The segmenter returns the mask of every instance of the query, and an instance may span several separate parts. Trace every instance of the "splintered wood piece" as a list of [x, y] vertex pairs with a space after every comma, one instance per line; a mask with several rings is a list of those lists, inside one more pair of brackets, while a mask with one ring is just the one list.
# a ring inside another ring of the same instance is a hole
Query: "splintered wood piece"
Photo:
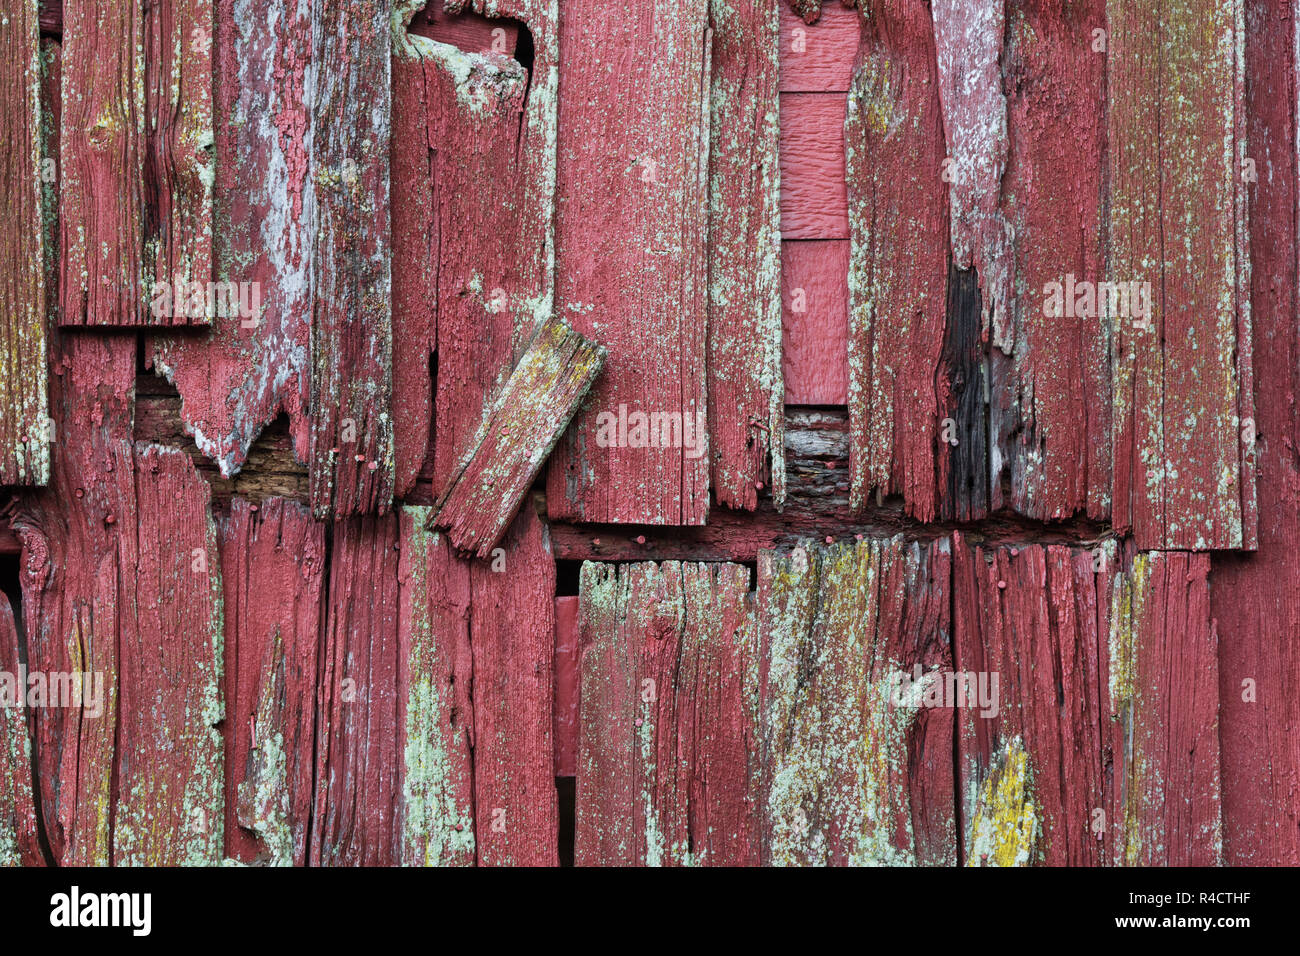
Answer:
[[759, 487], [768, 487], [778, 508], [785, 498], [779, 197], [778, 139], [778, 20], [776, 6], [767, 0], [713, 1], [709, 12], [713, 41], [712, 58], [709, 173], [708, 427], [712, 449], [711, 476], [715, 500], [723, 506], [751, 511], [756, 507]]
[[538, 330], [476, 436], [462, 464], [439, 499], [435, 525], [446, 530], [454, 547], [488, 557], [513, 519], [535, 476], [573, 417], [604, 364], [604, 350], [583, 338], [560, 318], [552, 315]]
[[393, 494], [391, 263], [389, 200], [390, 178], [390, 51], [391, 5], [383, 0], [322, 0], [313, 7], [311, 66], [315, 78], [309, 174], [315, 191], [314, 237], [311, 251], [312, 303], [310, 397], [311, 434], [309, 471], [313, 514], [319, 518], [388, 512]]
[[[427, 454], [433, 420], [438, 424], [432, 450], [434, 488], [443, 489], [463, 463], [522, 353], [551, 312], [553, 283], [558, 38], [555, 5], [544, 0], [516, 0], [491, 5], [492, 20], [481, 16], [487, 7], [481, 2], [452, 4], [425, 30], [418, 15], [410, 33], [394, 37], [394, 94], [393, 181], [404, 197], [394, 208], [394, 416], [398, 495], [410, 492]], [[532, 41], [532, 69], [513, 58], [520, 30], [527, 29]], [[477, 12], [448, 15], [471, 5]], [[430, 356], [437, 349], [435, 382]]]
[[215, 279], [223, 284], [234, 307], [212, 318], [211, 333], [203, 338], [183, 334], [151, 336], [150, 352], [154, 368], [175, 385], [182, 399], [181, 416], [198, 449], [228, 478], [239, 471], [260, 431], [280, 413], [287, 415], [298, 460], [306, 461], [310, 451], [308, 404], [312, 323], [311, 259], [315, 186], [309, 173], [312, 116], [303, 98], [308, 65], [312, 60], [312, 27], [309, 11], [290, 0], [217, 0], [214, 96], [216, 104]]
[[224, 718], [222, 587], [215, 528], [210, 511], [210, 490], [183, 450], [139, 444], [133, 466], [114, 473], [116, 481], [135, 482], [136, 523], [118, 538], [118, 559], [134, 617], [119, 634], [119, 715], [116, 783], [118, 798], [113, 823], [113, 860], [120, 865], [214, 865], [223, 858], [224, 808], [223, 736], [218, 728]]
[[560, 24], [560, 85], [556, 236], [556, 308], [579, 332], [606, 347], [609, 357], [605, 374], [554, 455], [548, 477], [548, 504], [552, 517], [590, 522], [631, 522], [662, 525], [701, 525], [709, 512], [709, 472], [706, 396], [708, 269], [709, 50], [707, 0], [657, 0], [644, 4], [625, 1], [596, 15], [568, 16]]
[[583, 564], [579, 616], [582, 650], [575, 863], [579, 865], [751, 865], [759, 863], [759, 780], [754, 698], [758, 680], [754, 620], [748, 593], [749, 570], [737, 564]]
[[[932, 10], [939, 96], [947, 145], [946, 181], [949, 200], [953, 266], [960, 271], [975, 269], [982, 295], [982, 338], [1009, 355], [1016, 337], [1009, 306], [1012, 275], [1011, 236], [1000, 206], [1002, 178], [1007, 165], [1007, 114], [1000, 66], [1005, 25], [1004, 0], [934, 0]], [[930, 179], [930, 192], [940, 188]]]
[[952, 707], [925, 700], [934, 682], [953, 665], [948, 639], [950, 559], [947, 541], [908, 544], [900, 537], [826, 546], [800, 547], [781, 557], [765, 551], [759, 559], [758, 626], [762, 645], [760, 699], [764, 793], [764, 863], [791, 865], [836, 864], [952, 865], [957, 859], [954, 808]]
[[214, 313], [212, 290], [212, 199], [214, 176], [212, 94], [213, 18], [211, 0], [168, 0], [153, 4], [137, 0], [65, 0], [62, 39], [66, 65], [63, 81], [64, 132], [60, 157], [61, 273], [61, 323], [67, 325], [206, 325]]
[[1109, 0], [1107, 7], [1108, 228], [1106, 279], [1124, 294], [1106, 308], [1112, 343], [1113, 407], [1114, 527], [1131, 531], [1139, 549], [1252, 549], [1256, 538], [1252, 348], [1249, 300], [1249, 246], [1246, 242], [1243, 19], [1241, 0], [1189, 2], [1159, 9], [1137, 0]]
[[1116, 828], [1112, 862], [1132, 866], [1217, 866], [1223, 863], [1220, 769], [1218, 636], [1210, 616], [1209, 555], [1180, 552], [1137, 554], [1130, 572], [1116, 579], [1112, 588], [1108, 656], [1108, 682], [1101, 687], [1109, 702], [1109, 734], [1114, 758], [1115, 788], [1111, 824]]
[[945, 153], [929, 10], [921, 0], [888, 0], [877, 23], [870, 25], [853, 81], [844, 133], [852, 235], [849, 268], [849, 409], [852, 435], [850, 504], [856, 509], [864, 507], [870, 494], [903, 494], [908, 512], [922, 522], [935, 519], [940, 488], [947, 486], [949, 447], [941, 430], [941, 419], [961, 415], [948, 410], [948, 385], [936, 371], [944, 348], [948, 259], [948, 201], [941, 175]]
[[255, 507], [241, 497], [233, 501], [229, 515], [218, 523], [225, 625], [226, 763], [225, 855], [246, 862], [265, 860], [273, 865], [305, 865], [307, 831], [311, 814], [317, 650], [325, 560], [325, 525], [312, 520], [305, 506], [274, 497]]
[[0, 196], [5, 197], [4, 227], [0, 231], [0, 485], [44, 485], [49, 479], [49, 434], [47, 394], [45, 243], [43, 213], [43, 172], [53, 166], [55, 158], [42, 159], [41, 63], [37, 0], [21, 0], [7, 5], [4, 21], [0, 26], [0, 137], [6, 145], [0, 167]]
[[1011, 507], [1018, 513], [1042, 520], [1066, 519], [1080, 512], [1100, 521], [1110, 517], [1111, 422], [1108, 338], [1096, 310], [1075, 314], [1076, 293], [1102, 277], [1100, 202], [1105, 131], [1105, 53], [1097, 49], [1105, 15], [1105, 0], [1066, 5], [1040, 0], [1019, 0], [1008, 5], [1004, 61], [1009, 147], [1002, 187], [1003, 214], [1014, 231], [1014, 278], [1009, 306], [1016, 338], [1012, 357], [992, 350], [988, 363], [990, 390], [988, 436], [996, 448], [990, 458], [990, 511]]

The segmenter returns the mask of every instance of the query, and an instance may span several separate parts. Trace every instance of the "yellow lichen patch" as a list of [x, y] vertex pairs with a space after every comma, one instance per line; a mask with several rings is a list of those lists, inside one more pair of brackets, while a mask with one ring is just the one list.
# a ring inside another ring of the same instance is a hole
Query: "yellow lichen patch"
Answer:
[[1025, 866], [1033, 860], [1040, 827], [1038, 809], [1032, 797], [1031, 774], [1029, 759], [1020, 739], [1016, 737], [1005, 744], [980, 788], [974, 808], [966, 859], [967, 866]]

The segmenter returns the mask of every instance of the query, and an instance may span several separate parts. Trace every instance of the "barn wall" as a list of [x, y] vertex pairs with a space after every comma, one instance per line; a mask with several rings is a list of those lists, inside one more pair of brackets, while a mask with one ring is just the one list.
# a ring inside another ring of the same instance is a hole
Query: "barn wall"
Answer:
[[1299, 555], [1296, 37], [1290, 0], [1085, 0], [628, 1], [598, 15], [570, 0], [112, 2], [19, 0], [0, 29], [0, 120], [15, 147], [0, 168], [0, 696], [0, 865], [677, 865], [1136, 866], [1300, 863]]

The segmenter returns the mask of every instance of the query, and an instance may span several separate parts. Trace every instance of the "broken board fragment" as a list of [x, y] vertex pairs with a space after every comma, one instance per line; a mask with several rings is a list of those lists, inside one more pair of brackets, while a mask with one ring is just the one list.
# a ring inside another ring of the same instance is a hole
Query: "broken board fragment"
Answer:
[[539, 329], [484, 422], [468, 456], [440, 500], [434, 525], [447, 530], [452, 545], [484, 557], [491, 553], [518, 510], [520, 502], [604, 365], [604, 349], [587, 341], [558, 316], [551, 316]]

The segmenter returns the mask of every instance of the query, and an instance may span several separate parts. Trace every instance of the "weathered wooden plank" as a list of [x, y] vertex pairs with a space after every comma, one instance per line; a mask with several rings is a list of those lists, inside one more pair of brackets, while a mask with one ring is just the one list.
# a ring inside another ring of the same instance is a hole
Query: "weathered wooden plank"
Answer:
[[1101, 689], [1108, 697], [1111, 719], [1109, 727], [1115, 767], [1113, 863], [1140, 866], [1214, 866], [1223, 864], [1220, 772], [1218, 635], [1210, 616], [1209, 555], [1183, 552], [1137, 554], [1130, 570], [1112, 586], [1107, 681]]
[[399, 566], [399, 704], [398, 725], [402, 747], [402, 863], [409, 865], [474, 865], [477, 849], [474, 810], [474, 657], [470, 642], [471, 571], [467, 563], [457, 558], [439, 535], [427, 531], [428, 508], [403, 508], [400, 513], [401, 555]]
[[843, 131], [847, 95], [841, 93], [780, 93], [780, 218], [782, 239], [844, 239], [849, 237], [849, 201], [846, 186], [846, 152]]
[[135, 515], [126, 514], [117, 554], [125, 595], [133, 613], [118, 634], [119, 715], [115, 787], [117, 798], [113, 824], [113, 861], [125, 865], [211, 865], [222, 859], [224, 807], [224, 760], [220, 724], [225, 716], [223, 688], [223, 612], [221, 575], [208, 488], [183, 451], [138, 444], [132, 467], [115, 471], [114, 481], [134, 482]]
[[[394, 214], [395, 303], [394, 399], [399, 490], [406, 493], [414, 483], [429, 443], [431, 416], [437, 422], [433, 479], [441, 491], [464, 461], [522, 353], [551, 312], [558, 70], [558, 35], [554, 5], [533, 0], [493, 6], [493, 16], [519, 19], [494, 21], [471, 13], [434, 19], [435, 30], [399, 37], [394, 47], [395, 99], [394, 180], [411, 201], [398, 204]], [[510, 57], [521, 23], [530, 28], [532, 69]], [[437, 348], [436, 394], [431, 398], [430, 350]], [[427, 36], [465, 44], [463, 49]]]
[[768, 486], [778, 507], [785, 499], [783, 402], [778, 140], [778, 8], [769, 0], [713, 1], [710, 5], [711, 52], [709, 186], [709, 258], [707, 384], [712, 486], [715, 500], [723, 506], [753, 511], [760, 486]]
[[[706, 454], [707, 161], [709, 137], [707, 1], [624, 3], [597, 16], [571, 16], [561, 19], [560, 60], [564, 93], [559, 105], [556, 252], [556, 307], [581, 333], [605, 346], [610, 354], [604, 376], [554, 455], [548, 481], [552, 514], [581, 520], [686, 525], [703, 524], [708, 510], [709, 459]], [[679, 426], [675, 433], [643, 424], [653, 414], [655, 423]], [[611, 436], [610, 420], [620, 423]]]
[[0, 592], [0, 867], [41, 865], [44, 861], [40, 846], [33, 793], [31, 750], [32, 746], [28, 728], [27, 709], [28, 687], [13, 609], [7, 596]]
[[[107, 865], [110, 861], [115, 735], [118, 718], [118, 644], [122, 634], [134, 628], [133, 568], [118, 566], [124, 527], [134, 537], [136, 512], [130, 432], [132, 387], [135, 371], [135, 334], [111, 332], [94, 336], [55, 335], [50, 342], [54, 358], [51, 405], [59, 441], [53, 444], [50, 488], [23, 497], [12, 524], [22, 540], [22, 602], [29, 668], [47, 673], [89, 672], [100, 678], [102, 693], [99, 707], [37, 709], [34, 714], [34, 743], [37, 793], [53, 860], [60, 865]], [[58, 57], [49, 64], [52, 78], [58, 75]], [[185, 842], [184, 834], [173, 834], [179, 845]], [[170, 775], [159, 767], [160, 780]]]
[[314, 803], [308, 855], [309, 865], [397, 865], [403, 859], [403, 821], [400, 815], [404, 734], [398, 720], [401, 707], [398, 572], [400, 556], [397, 514], [346, 518], [334, 524], [325, 605], [325, 629], [318, 651], [321, 661], [316, 699], [316, 758]]
[[[1003, 56], [1009, 141], [1002, 187], [1002, 214], [1014, 232], [1014, 271], [1007, 323], [1014, 328], [1015, 352], [1009, 358], [996, 349], [989, 354], [990, 510], [1008, 506], [1025, 515], [1053, 521], [1082, 511], [1099, 520], [1110, 513], [1110, 384], [1108, 332], [1096, 310], [1076, 314], [1076, 293], [1102, 277], [1100, 203], [1105, 127], [1105, 55], [1093, 30], [1101, 30], [1105, 15], [1103, 0], [1067, 6], [1035, 0], [1018, 0], [1007, 5], [1007, 43]], [[1055, 308], [1048, 290], [1060, 288], [1062, 308]]]
[[941, 173], [945, 153], [929, 10], [917, 0], [888, 0], [868, 29], [851, 91], [844, 134], [852, 230], [849, 270], [849, 408], [852, 431], [852, 507], [862, 509], [869, 494], [902, 493], [909, 513], [926, 522], [936, 515], [940, 489], [947, 487], [951, 452], [940, 427], [942, 419], [959, 414], [948, 410], [949, 384], [944, 374], [936, 375], [944, 340], [948, 258], [948, 204]]
[[312, 44], [305, 91], [312, 111], [309, 175], [315, 188], [314, 232], [310, 258], [312, 277], [311, 373], [309, 381], [311, 433], [309, 465], [313, 514], [321, 518], [388, 511], [393, 494], [391, 259], [389, 200], [391, 112], [391, 4], [378, 0], [323, 0], [312, 7]]
[[742, 865], [759, 863], [759, 813], [755, 694], [757, 663], [753, 615], [748, 598], [749, 570], [739, 564], [584, 564], [581, 574], [582, 696], [579, 743], [575, 861], [579, 865]]
[[1105, 678], [1103, 644], [1109, 639], [1109, 581], [1116, 569], [1113, 545], [1091, 551], [1081, 548], [1029, 546], [988, 548], [972, 544], [961, 534], [954, 535], [953, 630], [956, 670], [965, 682], [952, 686], [959, 701], [958, 765], [960, 777], [963, 861], [967, 866], [1050, 865], [1096, 866], [1108, 862], [1115, 837], [1106, 819], [1112, 810], [1109, 777], [1110, 714], [1100, 690]]
[[926, 696], [935, 676], [951, 670], [952, 658], [948, 638], [950, 559], [947, 541], [926, 545], [895, 538], [796, 549], [785, 555], [759, 555], [758, 625], [762, 647], [760, 687], [764, 810], [764, 862], [781, 865], [838, 864], [953, 864], [957, 857], [954, 806], [952, 708]]
[[126, 0], [105, 4], [84, 0], [68, 0], [63, 9], [63, 42], [68, 64], [63, 83], [64, 128], [61, 155], [61, 323], [68, 325], [206, 325], [211, 314], [213, 154], [211, 66], [213, 20], [210, 0], [176, 0], [155, 4]]
[[860, 15], [846, 6], [833, 5], [824, 9], [814, 25], [807, 24], [786, 4], [778, 3], [780, 22], [780, 92], [845, 92], [849, 91], [855, 56], [859, 45]]
[[477, 863], [487, 866], [554, 866], [558, 864], [558, 806], [554, 772], [553, 710], [554, 706], [554, 621], [555, 569], [547, 529], [532, 510], [525, 507], [517, 517], [499, 555], [490, 562], [471, 562], [468, 568], [472, 598], [469, 621], [473, 658], [474, 796]]
[[312, 520], [304, 505], [274, 498], [257, 505], [235, 498], [229, 514], [217, 523], [224, 609], [225, 691], [228, 715], [225, 730], [225, 839], [226, 855], [245, 862], [265, 861], [275, 865], [305, 865], [311, 811], [317, 651], [326, 555], [324, 525]]
[[1294, 213], [1297, 191], [1294, 84], [1296, 58], [1294, 5], [1289, 0], [1268, 0], [1247, 7], [1246, 41], [1248, 138], [1253, 176], [1246, 181], [1250, 197], [1251, 314], [1254, 333], [1259, 510], [1259, 549], [1254, 555], [1212, 555], [1211, 612], [1219, 634], [1220, 709], [1224, 854], [1227, 865], [1300, 865], [1300, 807], [1293, 797], [1300, 789], [1300, 686], [1300, 563], [1295, 552], [1300, 535], [1300, 467], [1295, 451], [1300, 422], [1293, 396], [1300, 392], [1300, 339], [1296, 328], [1297, 238]]
[[[113, 468], [130, 466], [130, 428], [135, 336], [113, 332], [93, 337], [59, 335], [55, 318], [58, 286], [53, 239], [58, 229], [57, 205], [52, 202], [45, 225], [47, 304], [52, 362], [50, 408], [59, 440], [52, 445], [50, 488], [22, 496], [11, 524], [22, 542], [21, 573], [23, 617], [29, 668], [46, 672], [70, 672], [74, 667], [102, 675], [104, 691], [100, 708], [39, 708], [33, 712], [34, 800], [39, 802], [53, 861], [65, 865], [109, 863], [117, 676], [118, 598], [116, 555], [116, 519], [127, 511], [120, 484], [109, 480]], [[41, 88], [43, 156], [60, 155], [61, 50], [56, 43], [43, 43]], [[48, 185], [47, 200], [57, 194], [58, 182]]]
[[457, 548], [488, 557], [513, 519], [527, 491], [604, 365], [604, 350], [583, 338], [558, 317], [551, 315], [539, 328], [485, 419], [436, 506], [435, 526], [447, 530], [450, 542]]
[[37, 0], [23, 0], [8, 5], [0, 33], [0, 136], [7, 145], [0, 166], [0, 196], [4, 196], [3, 227], [0, 231], [0, 485], [44, 485], [49, 479], [49, 442], [47, 390], [45, 255], [42, 199], [44, 170], [50, 167], [42, 160], [40, 87], [41, 83], [40, 44]]
[[1110, 314], [1114, 393], [1114, 525], [1132, 531], [1139, 548], [1252, 549], [1255, 540], [1254, 453], [1246, 420], [1252, 421], [1250, 304], [1242, 295], [1249, 282], [1249, 250], [1243, 242], [1245, 218], [1240, 170], [1245, 151], [1243, 95], [1241, 2], [1184, 2], [1161, 10], [1129, 0], [1109, 0], [1108, 5], [1108, 282], [1137, 284], [1151, 296], [1148, 320]]
[[280, 413], [287, 414], [298, 458], [306, 462], [309, 452], [309, 390], [312, 308], [311, 255], [316, 186], [310, 174], [311, 114], [305, 95], [312, 39], [309, 11], [287, 1], [217, 0], [214, 85], [216, 161], [214, 278], [233, 294], [235, 308], [213, 318], [208, 337], [157, 335], [148, 350], [154, 367], [176, 386], [183, 401], [182, 416], [199, 450], [214, 461], [227, 479], [239, 471], [260, 431]]
[[846, 240], [786, 241], [782, 244], [783, 372], [786, 405], [848, 405], [848, 278], [850, 243]]
[[1007, 160], [1007, 116], [1000, 64], [1005, 26], [1004, 0], [934, 0], [932, 10], [939, 96], [948, 151], [947, 174], [953, 266], [960, 271], [975, 269], [981, 291], [983, 340], [1010, 354], [1016, 336], [1009, 311], [1011, 272], [1011, 236], [1000, 206], [1001, 183]]

